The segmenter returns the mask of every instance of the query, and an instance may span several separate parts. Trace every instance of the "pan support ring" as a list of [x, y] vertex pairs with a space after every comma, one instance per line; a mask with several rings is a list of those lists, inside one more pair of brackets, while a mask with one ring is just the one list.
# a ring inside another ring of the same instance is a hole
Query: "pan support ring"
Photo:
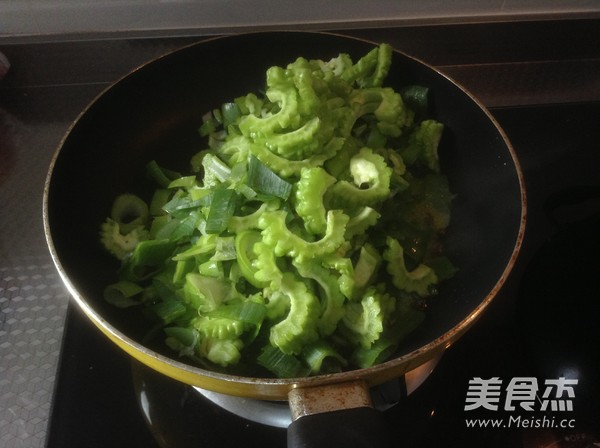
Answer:
[[[274, 427], [287, 428], [292, 421], [292, 415], [287, 402], [268, 401], [238, 397], [211, 391], [197, 387], [192, 388], [207, 399], [223, 409], [247, 420]], [[371, 396], [374, 406], [377, 410], [384, 411], [394, 406], [404, 397], [409, 395], [419, 388], [431, 374], [440, 360], [441, 354], [398, 378], [375, 387], [371, 389]]]

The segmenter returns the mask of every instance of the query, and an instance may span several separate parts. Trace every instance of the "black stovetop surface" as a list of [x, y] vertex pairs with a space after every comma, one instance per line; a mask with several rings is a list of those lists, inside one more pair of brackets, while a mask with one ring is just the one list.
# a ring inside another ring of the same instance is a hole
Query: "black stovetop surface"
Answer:
[[[600, 102], [494, 108], [490, 110], [508, 135], [522, 164], [529, 203], [528, 225], [522, 253], [507, 284], [478, 323], [446, 353], [433, 373], [418, 390], [384, 413], [388, 428], [399, 445], [410, 447], [462, 446], [469, 447], [585, 447], [600, 443], [600, 396], [596, 322], [600, 317], [600, 293], [598, 285], [600, 237], [595, 231], [600, 223], [600, 126]], [[152, 431], [144, 419], [132, 377], [132, 361], [89, 324], [76, 308], [69, 310], [47, 444], [48, 448], [91, 447], [193, 447], [285, 446], [286, 431], [245, 420], [219, 408], [186, 386], [148, 371], [144, 379], [155, 386], [156, 393], [145, 395], [145, 405], [152, 419]], [[572, 400], [573, 411], [540, 411], [539, 400], [533, 412], [522, 409], [505, 410], [501, 400], [498, 411], [484, 409], [464, 410], [470, 379], [499, 377], [504, 387], [515, 378], [536, 379], [539, 383], [562, 376], [578, 380]], [[489, 421], [501, 419], [501, 428], [468, 428], [467, 420]], [[566, 428], [548, 427], [563, 424]]]

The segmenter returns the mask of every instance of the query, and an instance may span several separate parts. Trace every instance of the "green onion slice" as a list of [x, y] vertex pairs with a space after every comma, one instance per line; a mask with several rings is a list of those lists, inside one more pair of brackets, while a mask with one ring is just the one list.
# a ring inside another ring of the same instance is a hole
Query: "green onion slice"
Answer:
[[285, 200], [289, 199], [292, 189], [292, 184], [291, 184], [280, 177], [274, 172], [256, 158], [257, 157], [252, 156], [249, 162], [247, 183], [252, 189], [263, 194], [278, 197]]

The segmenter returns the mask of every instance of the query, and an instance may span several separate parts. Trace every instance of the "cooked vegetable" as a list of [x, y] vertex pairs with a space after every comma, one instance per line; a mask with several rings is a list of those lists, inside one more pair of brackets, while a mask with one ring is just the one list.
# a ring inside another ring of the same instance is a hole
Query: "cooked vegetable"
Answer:
[[149, 237], [149, 232], [145, 227], [149, 217], [148, 207], [144, 201], [136, 196], [131, 194], [121, 194], [114, 201], [111, 210], [110, 215], [101, 226], [100, 236], [101, 242], [108, 251], [116, 257], [121, 260], [134, 250], [137, 244]]
[[383, 85], [392, 61], [392, 47], [383, 43], [355, 62], [344, 53], [328, 61], [299, 58], [285, 67], [268, 68], [264, 96], [253, 93], [231, 100], [203, 116], [199, 131], [208, 145], [192, 157], [190, 173], [179, 174], [151, 161], [146, 170], [158, 189], [148, 202], [129, 194], [118, 197], [109, 218], [102, 225], [102, 243], [122, 262], [118, 281], [106, 288], [106, 299], [117, 306], [148, 308], [165, 327], [167, 345], [179, 354], [214, 367], [263, 369], [282, 377], [319, 374], [354, 367], [366, 367], [384, 360], [423, 319], [420, 302], [436, 294], [439, 281], [451, 277], [456, 269], [446, 257], [440, 256], [441, 238], [449, 223], [451, 193], [439, 167], [438, 148], [444, 126], [427, 116], [427, 87], [408, 86], [399, 92]]

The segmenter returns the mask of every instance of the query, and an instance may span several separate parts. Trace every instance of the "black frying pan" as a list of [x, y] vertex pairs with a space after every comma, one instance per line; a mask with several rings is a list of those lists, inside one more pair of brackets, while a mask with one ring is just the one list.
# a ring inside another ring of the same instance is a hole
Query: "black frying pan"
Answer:
[[[191, 385], [227, 394], [271, 400], [291, 400], [293, 414], [300, 417], [290, 427], [290, 445], [295, 444], [297, 434], [319, 435], [322, 422], [327, 426], [328, 440], [335, 440], [342, 446], [348, 433], [355, 447], [359, 436], [350, 431], [373, 417], [368, 401], [368, 388], [401, 375], [439, 355], [468, 329], [487, 307], [507, 278], [521, 245], [525, 221], [525, 196], [521, 171], [513, 150], [495, 120], [470, 94], [430, 66], [396, 51], [387, 84], [396, 88], [417, 83], [431, 88], [431, 115], [446, 125], [440, 149], [442, 167], [456, 196], [445, 250], [460, 270], [456, 276], [445, 284], [429, 307], [425, 321], [389, 362], [366, 369], [307, 378], [283, 379], [238, 377], [205, 370], [140, 343], [149, 327], [141, 317], [106, 304], [101, 295], [105, 285], [114, 282], [118, 265], [99, 245], [98, 230], [117, 194], [127, 191], [147, 196], [144, 166], [150, 160], [185, 171], [191, 155], [204, 147], [197, 130], [202, 114], [232, 98], [263, 87], [265, 70], [272, 65], [285, 65], [298, 57], [328, 59], [344, 51], [356, 59], [370, 51], [374, 43], [331, 34], [296, 32], [258, 33], [211, 39], [174, 52], [145, 65], [110, 87], [84, 110], [60, 144], [49, 170], [44, 197], [44, 223], [49, 248], [60, 274], [82, 311], [112, 340], [131, 355], [160, 372]], [[322, 396], [334, 397], [346, 411], [337, 410], [337, 405], [323, 405]], [[342, 422], [350, 425], [341, 430]]]

